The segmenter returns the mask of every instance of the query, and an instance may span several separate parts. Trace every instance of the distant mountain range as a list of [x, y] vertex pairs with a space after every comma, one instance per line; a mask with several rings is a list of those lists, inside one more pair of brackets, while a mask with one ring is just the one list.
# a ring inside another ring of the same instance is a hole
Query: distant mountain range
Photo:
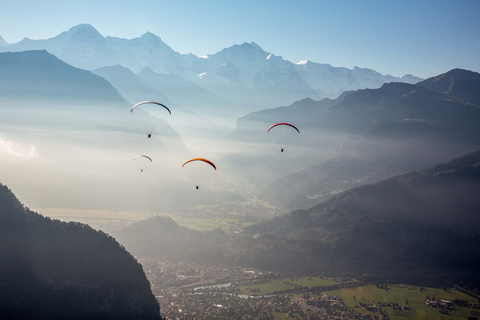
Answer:
[[67, 223], [49, 219], [24, 207], [6, 186], [0, 184], [0, 278], [0, 314], [3, 319], [160, 319], [159, 307], [140, 264], [121, 246], [113, 238], [86, 225], [78, 223]]
[[[205, 90], [210, 92], [209, 97], [216, 96], [218, 101], [225, 100], [226, 105], [234, 104], [250, 110], [257, 110], [284, 105], [288, 105], [297, 100], [309, 97], [316, 99], [324, 97], [336, 97], [345, 91], [367, 88], [376, 88], [387, 82], [396, 81], [415, 83], [422, 79], [409, 75], [399, 78], [381, 74], [375, 71], [356, 67], [352, 70], [306, 61], [296, 64], [263, 50], [260, 46], [252, 42], [226, 48], [217, 53], [202, 57], [191, 54], [181, 54], [173, 50], [157, 36], [149, 32], [138, 38], [130, 40], [112, 37], [103, 37], [92, 25], [82, 24], [71, 28], [55, 37], [44, 40], [33, 40], [26, 38], [17, 43], [0, 45], [0, 51], [46, 50], [60, 59], [74, 66], [87, 70], [92, 70], [108, 66], [121, 65], [137, 73], [147, 67], [156, 72], [169, 76], [169, 87], [159, 92], [174, 100], [168, 93], [173, 92], [189, 92], [193, 88], [192, 83]], [[178, 99], [178, 103], [185, 103], [185, 100]], [[202, 103], [208, 105], [208, 99]], [[189, 108], [196, 113], [196, 109]], [[187, 103], [192, 103], [193, 98]]]
[[[238, 160], [237, 168], [245, 168], [244, 174], [256, 179], [260, 186], [275, 177], [280, 177], [265, 187], [264, 197], [279, 206], [291, 209], [306, 208], [327, 199], [339, 192], [361, 184], [370, 183], [412, 170], [418, 170], [477, 149], [480, 144], [480, 109], [477, 104], [480, 74], [464, 70], [456, 69], [414, 85], [403, 83], [388, 83], [377, 89], [368, 89], [349, 92], [334, 100], [326, 99], [319, 101], [305, 99], [289, 106], [252, 113], [238, 120], [237, 129], [230, 137], [234, 142], [275, 144], [273, 137], [267, 133], [267, 128], [274, 123], [288, 121], [300, 128], [301, 132], [287, 148], [285, 153], [252, 156], [249, 163], [246, 159]], [[446, 79], [453, 84], [447, 94], [436, 79]], [[438, 85], [434, 92], [432, 83]], [[252, 165], [242, 167], [245, 162]], [[265, 174], [259, 177], [258, 171]]]

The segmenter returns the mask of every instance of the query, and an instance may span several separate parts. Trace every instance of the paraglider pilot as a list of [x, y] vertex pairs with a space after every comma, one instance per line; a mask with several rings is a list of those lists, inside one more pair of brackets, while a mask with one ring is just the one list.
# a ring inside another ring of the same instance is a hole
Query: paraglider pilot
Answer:
[[149, 133], [148, 136], [148, 138], [151, 138], [151, 133]]
[[196, 189], [199, 189], [199, 186], [197, 184]]

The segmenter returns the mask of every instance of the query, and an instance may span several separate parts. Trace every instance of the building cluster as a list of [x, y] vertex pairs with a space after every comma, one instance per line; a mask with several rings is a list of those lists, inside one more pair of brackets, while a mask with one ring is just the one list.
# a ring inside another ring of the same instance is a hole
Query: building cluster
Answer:
[[447, 300], [438, 300], [434, 298], [436, 297], [431, 298], [427, 297], [426, 301], [426, 305], [429, 306], [437, 308], [439, 308], [439, 312], [444, 313], [442, 314], [447, 314], [449, 310], [451, 311], [456, 310], [454, 305], [451, 301]]
[[220, 292], [203, 292], [201, 293], [184, 293], [176, 295], [165, 295], [159, 300], [162, 316], [168, 320], [211, 319], [251, 319], [266, 320], [275, 319], [274, 313], [278, 313], [301, 314], [301, 309], [290, 302], [290, 297], [283, 295], [253, 298], [254, 297], [241, 297], [235, 294]]
[[142, 265], [145, 273], [152, 286], [152, 290], [155, 295], [162, 295], [166, 293], [178, 293], [200, 287], [205, 286], [210, 286], [216, 284], [223, 284], [235, 281], [236, 282], [248, 283], [257, 279], [274, 279], [280, 277], [279, 273], [273, 272], [268, 272], [233, 266], [207, 266], [190, 263], [175, 262], [169, 261], [161, 261], [154, 259], [138, 259]]

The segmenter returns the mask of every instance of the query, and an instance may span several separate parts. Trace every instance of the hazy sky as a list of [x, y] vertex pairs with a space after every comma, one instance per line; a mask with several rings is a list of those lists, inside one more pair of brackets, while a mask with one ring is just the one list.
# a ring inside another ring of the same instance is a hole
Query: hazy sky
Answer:
[[320, 1], [246, 0], [236, 1], [214, 0], [203, 1], [193, 0], [176, 1], [146, 0], [142, 1], [122, 0], [46, 0], [42, 1], [20, 0], [12, 1], [0, 0], [0, 35], [9, 43], [17, 42], [26, 37], [33, 39], [43, 39], [52, 37], [80, 23], [91, 23], [103, 36], [113, 36], [131, 39], [149, 30], [159, 36], [175, 51], [200, 55], [213, 54], [226, 47], [245, 42], [255, 42], [266, 51], [271, 52], [293, 62], [306, 59], [335, 66], [351, 68], [357, 66], [375, 69], [381, 73], [399, 76], [409, 73], [423, 77], [433, 76], [457, 67], [480, 72], [480, 0], [452, 1], [408, 1]]

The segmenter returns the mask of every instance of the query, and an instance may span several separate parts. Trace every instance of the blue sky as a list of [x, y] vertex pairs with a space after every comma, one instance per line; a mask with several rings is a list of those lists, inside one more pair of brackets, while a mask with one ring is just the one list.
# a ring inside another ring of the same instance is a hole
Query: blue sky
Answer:
[[75, 25], [90, 22], [103, 36], [113, 36], [131, 39], [149, 31], [161, 37], [165, 43], [180, 53], [193, 53], [199, 55], [213, 54], [226, 47], [245, 42], [255, 42], [266, 51], [271, 52], [293, 62], [306, 59], [339, 67], [351, 68], [356, 66], [374, 69], [382, 73], [398, 76], [408, 73], [423, 77], [430, 77], [458, 67], [480, 72], [480, 0], [452, 1], [428, 0], [376, 1], [314, 1], [256, 0], [208, 1], [178, 0], [174, 1], [148, 0], [141, 1], [125, 0], [47, 0], [43, 1], [19, 0], [14, 1], [0, 0], [0, 35], [9, 43], [17, 42], [26, 37], [33, 39], [43, 39], [53, 37]]

